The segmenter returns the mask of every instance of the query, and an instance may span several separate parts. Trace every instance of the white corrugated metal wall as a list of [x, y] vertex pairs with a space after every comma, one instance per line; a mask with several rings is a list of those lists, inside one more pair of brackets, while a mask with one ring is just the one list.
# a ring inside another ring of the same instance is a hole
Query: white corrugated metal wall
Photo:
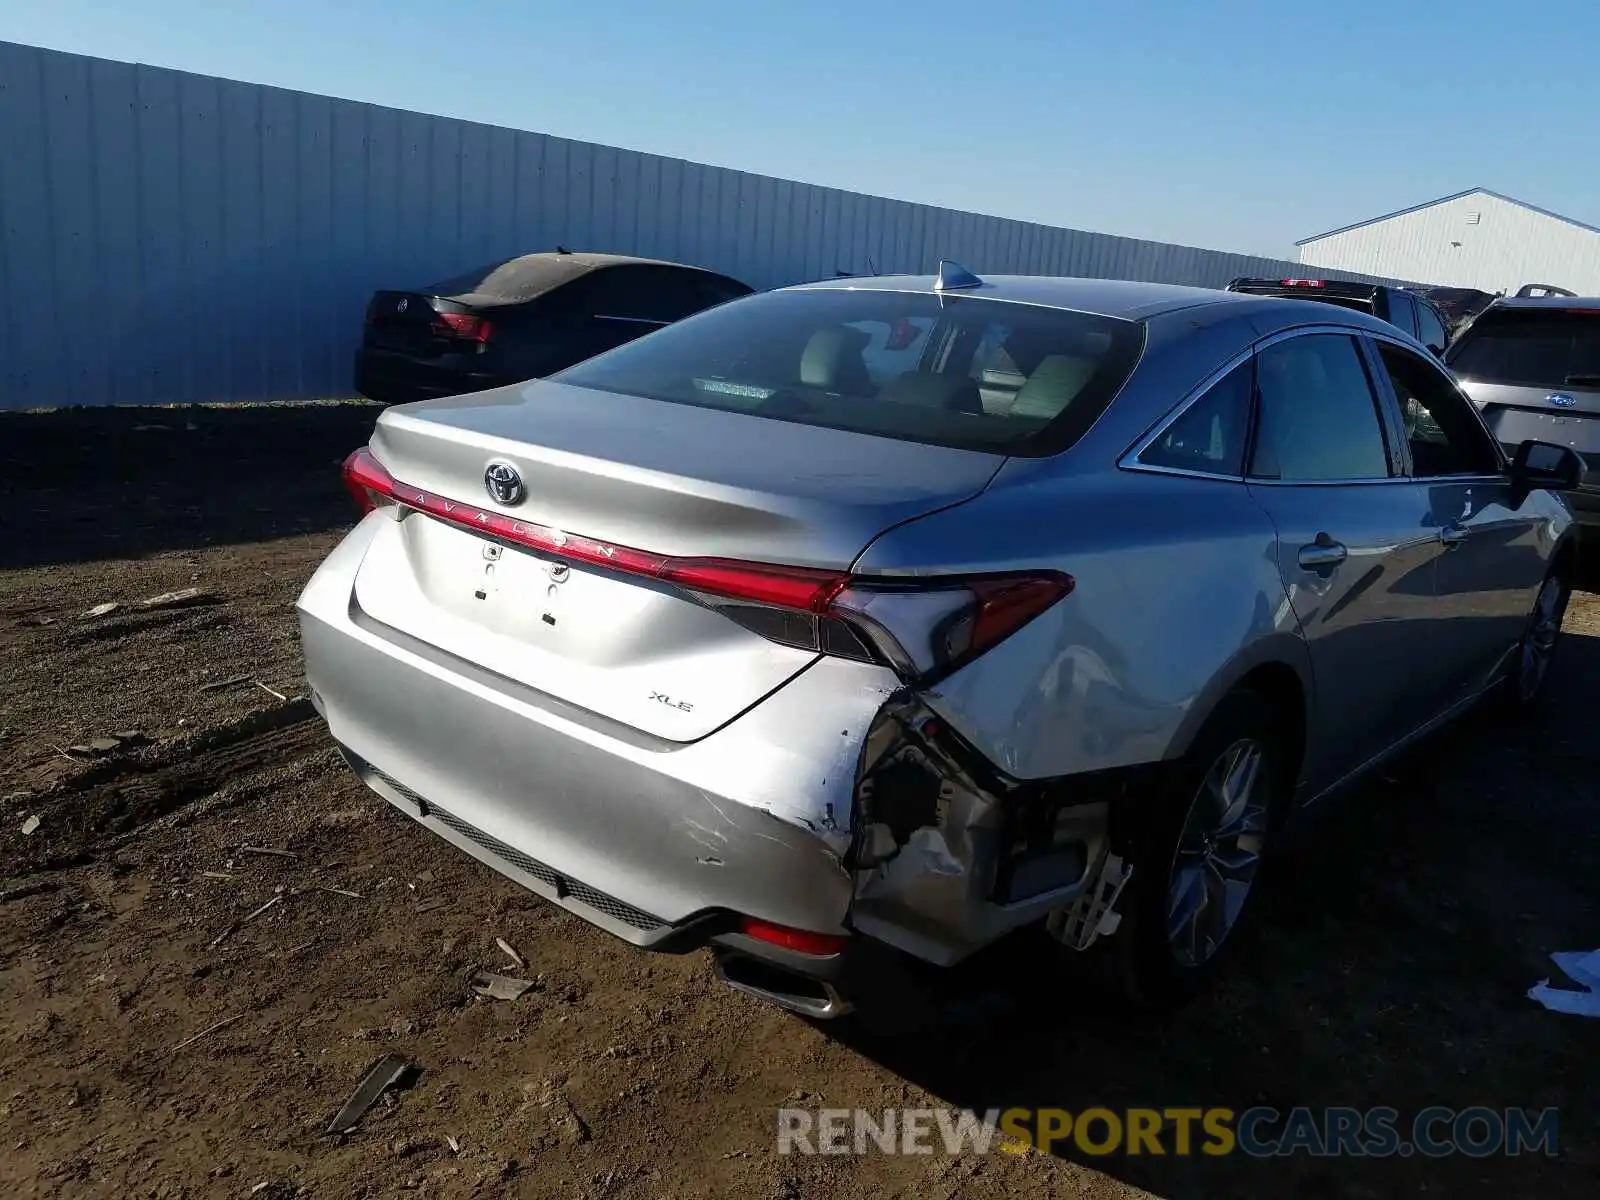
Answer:
[[350, 395], [350, 364], [366, 299], [376, 287], [410, 286], [513, 254], [561, 245], [694, 262], [767, 287], [848, 272], [927, 272], [942, 255], [981, 271], [1116, 277], [1219, 286], [1238, 274], [1282, 274], [1290, 263], [1019, 222], [840, 191], [549, 136], [0, 42], [0, 408], [296, 398]]
[[1301, 264], [1376, 274], [1511, 294], [1526, 283], [1554, 284], [1587, 296], [1600, 295], [1600, 233], [1488, 193], [1475, 192], [1303, 243], [1299, 250]]

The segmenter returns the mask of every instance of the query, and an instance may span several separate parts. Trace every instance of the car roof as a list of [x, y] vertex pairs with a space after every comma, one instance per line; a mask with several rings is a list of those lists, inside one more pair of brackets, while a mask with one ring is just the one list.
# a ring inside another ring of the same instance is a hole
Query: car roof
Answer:
[[475, 268], [427, 286], [422, 291], [473, 306], [486, 307], [524, 303], [595, 271], [626, 265], [661, 266], [704, 274], [709, 273], [703, 268], [646, 258], [613, 254], [568, 252], [558, 250], [526, 254]]
[[1066, 277], [984, 275], [982, 286], [937, 293], [932, 276], [849, 277], [798, 285], [788, 290], [881, 290], [978, 297], [1051, 307], [1133, 321], [1151, 321], [1182, 311], [1191, 319], [1199, 310], [1211, 310], [1211, 315], [1253, 321], [1259, 335], [1307, 323], [1348, 325], [1392, 334], [1395, 327], [1371, 314], [1328, 304], [1309, 321], [1308, 297], [1284, 297], [1160, 283]]
[[[1265, 298], [1217, 290], [1172, 284], [1068, 277], [985, 275], [981, 285], [937, 294], [978, 297], [1058, 308], [1132, 320], [1142, 320], [1165, 313], [1202, 306], [1258, 304]], [[934, 276], [890, 275], [870, 277], [847, 277], [798, 285], [792, 290], [871, 290], [936, 293]]]

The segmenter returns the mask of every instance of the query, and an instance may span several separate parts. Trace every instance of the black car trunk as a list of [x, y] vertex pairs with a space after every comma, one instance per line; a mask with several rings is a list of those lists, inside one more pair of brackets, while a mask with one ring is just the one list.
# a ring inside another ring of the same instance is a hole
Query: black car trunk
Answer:
[[486, 351], [488, 326], [482, 314], [463, 303], [423, 292], [379, 291], [371, 298], [366, 311], [364, 342], [368, 347], [424, 358], [436, 358], [448, 354], [480, 354]]

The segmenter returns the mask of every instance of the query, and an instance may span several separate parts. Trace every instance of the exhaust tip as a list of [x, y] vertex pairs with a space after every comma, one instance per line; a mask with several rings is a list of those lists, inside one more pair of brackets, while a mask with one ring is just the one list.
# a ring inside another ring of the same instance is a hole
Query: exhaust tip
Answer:
[[715, 955], [714, 968], [718, 977], [730, 987], [801, 1015], [821, 1020], [831, 1020], [850, 1012], [852, 1007], [831, 984], [790, 969], [743, 954], [724, 952]]

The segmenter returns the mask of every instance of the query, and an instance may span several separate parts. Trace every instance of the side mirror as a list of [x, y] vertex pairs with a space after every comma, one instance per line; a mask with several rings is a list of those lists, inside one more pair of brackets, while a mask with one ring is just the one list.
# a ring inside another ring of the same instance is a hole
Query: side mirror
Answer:
[[1577, 490], [1582, 484], [1584, 475], [1584, 462], [1578, 454], [1569, 448], [1529, 439], [1520, 443], [1515, 452], [1511, 467], [1511, 473], [1514, 484], [1528, 490], [1539, 488], [1555, 491]]

